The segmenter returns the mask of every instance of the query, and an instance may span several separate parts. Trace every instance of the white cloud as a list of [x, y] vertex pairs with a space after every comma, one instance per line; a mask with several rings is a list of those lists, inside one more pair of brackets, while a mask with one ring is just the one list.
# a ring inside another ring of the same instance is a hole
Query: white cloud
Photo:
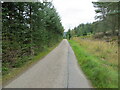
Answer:
[[95, 9], [93, 6], [92, 1], [98, 1], [96, 0], [53, 0], [53, 3], [59, 14], [61, 18], [63, 26], [64, 26], [66, 32], [70, 27], [71, 29], [74, 28], [76, 26], [77, 26], [81, 23], [93, 22], [94, 21], [95, 13], [94, 9]]

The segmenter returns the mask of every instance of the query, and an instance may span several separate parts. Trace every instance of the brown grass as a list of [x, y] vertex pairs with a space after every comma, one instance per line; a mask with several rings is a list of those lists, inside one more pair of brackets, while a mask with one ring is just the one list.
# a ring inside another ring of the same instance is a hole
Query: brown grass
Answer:
[[97, 40], [90, 38], [85, 38], [83, 39], [79, 37], [74, 37], [73, 40], [77, 41], [80, 45], [84, 47], [86, 50], [92, 54], [93, 54], [98, 57], [102, 60], [105, 60], [109, 62], [110, 63], [115, 64], [113, 65], [118, 65], [118, 46], [117, 42], [106, 42], [102, 40]]

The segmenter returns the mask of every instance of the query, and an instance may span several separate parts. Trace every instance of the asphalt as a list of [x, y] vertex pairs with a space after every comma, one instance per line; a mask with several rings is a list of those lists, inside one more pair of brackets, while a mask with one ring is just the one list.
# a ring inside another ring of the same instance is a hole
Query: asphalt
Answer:
[[73, 51], [68, 42], [65, 38], [57, 47], [46, 56], [33, 66], [30, 68], [25, 72], [5, 86], [2, 88], [92, 88], [91, 84], [84, 74], [83, 73], [79, 66], [78, 66], [76, 58]]

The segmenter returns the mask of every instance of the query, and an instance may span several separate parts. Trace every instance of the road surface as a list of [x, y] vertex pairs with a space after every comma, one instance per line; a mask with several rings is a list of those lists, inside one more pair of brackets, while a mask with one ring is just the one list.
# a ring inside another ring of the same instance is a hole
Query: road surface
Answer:
[[5, 88], [91, 88], [91, 85], [79, 67], [77, 63], [77, 61], [73, 51], [68, 42], [65, 38], [56, 48], [45, 57], [36, 64], [21, 75], [4, 87]]

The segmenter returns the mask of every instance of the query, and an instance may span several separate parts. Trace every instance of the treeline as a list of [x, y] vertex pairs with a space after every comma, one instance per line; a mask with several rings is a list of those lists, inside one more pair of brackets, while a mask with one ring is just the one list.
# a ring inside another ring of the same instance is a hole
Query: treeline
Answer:
[[2, 65], [3, 73], [4, 74], [6, 74], [9, 68], [19, 67], [20, 66], [25, 62], [32, 59], [32, 57], [38, 54], [42, 51], [43, 51], [47, 48], [52, 46], [61, 40], [63, 35], [63, 27], [59, 16], [51, 2], [6, 2], [2, 3], [2, 59], [3, 67]]
[[90, 34], [102, 33], [104, 35], [118, 35], [118, 25], [119, 23], [118, 18], [120, 14], [120, 10], [119, 9], [120, 5], [119, 2], [93, 2], [93, 4], [96, 9], [95, 8], [96, 15], [95, 17], [96, 21], [92, 23], [82, 24], [79, 25], [72, 30], [68, 30], [67, 36], [71, 35], [70, 36], [70, 37], [73, 36], [82, 36]]

